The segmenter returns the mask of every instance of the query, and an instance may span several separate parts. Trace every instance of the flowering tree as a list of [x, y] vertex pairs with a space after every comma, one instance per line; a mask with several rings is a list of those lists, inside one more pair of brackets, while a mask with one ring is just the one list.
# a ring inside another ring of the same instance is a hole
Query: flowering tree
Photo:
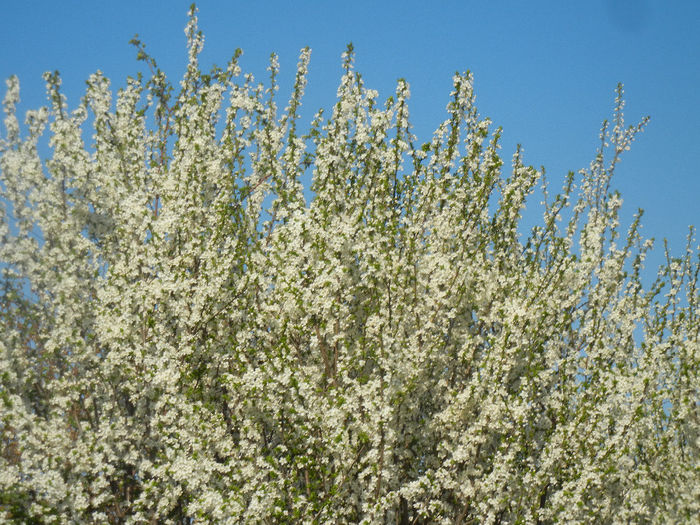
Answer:
[[[600, 148], [588, 170], [569, 175], [561, 192], [550, 198], [543, 173], [524, 165], [518, 149], [509, 176], [503, 177], [498, 134], [476, 112], [470, 74], [456, 74], [447, 119], [430, 142], [417, 147], [408, 122], [408, 86], [403, 80], [383, 106], [354, 70], [352, 48], [344, 56], [344, 72], [330, 118], [319, 112], [305, 135], [296, 127], [310, 51], [302, 50], [291, 99], [281, 113], [276, 102], [278, 62], [273, 55], [267, 88], [240, 72], [237, 53], [225, 68], [202, 73], [197, 62], [203, 43], [193, 7], [186, 30], [190, 62], [177, 91], [138, 41], [133, 41], [151, 74], [130, 79], [113, 100], [108, 80], [99, 72], [90, 77], [82, 104], [69, 112], [57, 74], [45, 75], [50, 107], [27, 112], [25, 137], [21, 135], [15, 109], [20, 94], [17, 78], [8, 79], [0, 160], [3, 215], [0, 252], [0, 513], [5, 520], [32, 523], [424, 523], [683, 522], [700, 512], [700, 376], [698, 265], [690, 232], [686, 254], [666, 261], [650, 289], [639, 277], [650, 242], [639, 238], [639, 214], [620, 241], [618, 215], [622, 199], [609, 188], [616, 164], [642, 126], [625, 127], [620, 87], [613, 122], [602, 127]], [[542, 222], [521, 240], [518, 230], [525, 199], [540, 184], [543, 192]], [[41, 162], [38, 141], [48, 124], [52, 158]], [[313, 169], [312, 198], [307, 203], [299, 177]], [[93, 128], [91, 145], [82, 140], [87, 126]]]

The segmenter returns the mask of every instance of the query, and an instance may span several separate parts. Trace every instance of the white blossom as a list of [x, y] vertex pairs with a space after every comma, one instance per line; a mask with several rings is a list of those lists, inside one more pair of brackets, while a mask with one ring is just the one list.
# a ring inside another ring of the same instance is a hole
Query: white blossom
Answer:
[[[612, 126], [604, 124], [594, 162], [552, 199], [542, 173], [524, 164], [522, 149], [513, 154], [510, 175], [504, 176], [499, 131], [477, 113], [471, 74], [455, 74], [447, 119], [423, 146], [411, 132], [408, 83], [402, 80], [384, 105], [354, 70], [352, 47], [343, 54], [344, 71], [328, 121], [321, 111], [302, 132], [299, 113], [311, 51], [302, 49], [291, 97], [278, 111], [278, 57], [271, 56], [267, 86], [240, 72], [238, 51], [225, 68], [202, 73], [198, 59], [204, 43], [193, 8], [186, 29], [188, 66], [177, 91], [138, 41], [134, 42], [151, 75], [131, 79], [115, 95], [100, 71], [89, 77], [85, 99], [69, 111], [57, 74], [46, 74], [48, 107], [26, 113], [24, 136], [16, 113], [20, 81], [8, 79], [0, 157], [0, 518], [11, 523], [688, 523], [700, 512], [700, 372], [698, 262], [692, 230], [683, 256], [668, 255], [655, 283], [646, 287], [639, 276], [651, 243], [639, 235], [639, 215], [620, 240], [621, 196], [608, 190], [615, 166], [642, 126], [625, 127], [620, 87]], [[544, 195], [541, 224], [522, 237], [520, 215], [540, 182]], [[51, 157], [42, 162], [39, 144], [48, 128]], [[313, 198], [306, 200], [300, 178], [311, 171]]]

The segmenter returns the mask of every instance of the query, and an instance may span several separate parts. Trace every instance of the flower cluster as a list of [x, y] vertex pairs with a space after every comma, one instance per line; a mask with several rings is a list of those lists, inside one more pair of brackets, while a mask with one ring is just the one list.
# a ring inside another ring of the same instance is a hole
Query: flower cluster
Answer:
[[[471, 74], [456, 74], [446, 121], [424, 145], [411, 132], [406, 81], [383, 105], [354, 70], [352, 48], [346, 52], [337, 101], [328, 119], [319, 111], [305, 134], [297, 127], [310, 52], [302, 50], [291, 97], [283, 111], [278, 111], [277, 58], [272, 57], [267, 86], [240, 72], [238, 51], [226, 67], [202, 73], [197, 59], [204, 43], [193, 8], [186, 30], [189, 64], [177, 91], [137, 39], [133, 41], [150, 74], [129, 79], [113, 98], [109, 81], [99, 72], [91, 76], [81, 105], [69, 111], [56, 73], [45, 75], [50, 106], [26, 114], [24, 135], [16, 115], [20, 83], [11, 77], [4, 101], [5, 132], [0, 141], [0, 514], [7, 521], [45, 523], [680, 523], [700, 514], [700, 269], [691, 230], [685, 255], [668, 259], [649, 288], [639, 276], [651, 244], [640, 237], [638, 215], [620, 242], [618, 219], [622, 199], [609, 188], [617, 161], [643, 126], [626, 127], [620, 87], [613, 122], [602, 127], [600, 148], [590, 168], [567, 178], [563, 190], [551, 198], [543, 173], [525, 165], [518, 149], [509, 176], [503, 175], [498, 131], [476, 113]], [[527, 197], [540, 186], [544, 194], [541, 223], [522, 237], [520, 219]], [[51, 159], [41, 161], [40, 138], [49, 127]], [[300, 178], [311, 171], [313, 197], [307, 201]]]

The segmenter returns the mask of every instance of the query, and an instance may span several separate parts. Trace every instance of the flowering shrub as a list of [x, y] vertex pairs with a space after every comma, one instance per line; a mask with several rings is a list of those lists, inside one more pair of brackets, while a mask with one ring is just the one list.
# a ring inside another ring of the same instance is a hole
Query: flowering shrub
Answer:
[[[700, 376], [698, 265], [691, 230], [685, 255], [667, 260], [650, 289], [643, 286], [639, 275], [651, 243], [639, 237], [639, 214], [621, 239], [617, 219], [622, 200], [609, 186], [617, 162], [642, 126], [625, 127], [621, 87], [612, 124], [603, 124], [600, 149], [588, 170], [569, 175], [560, 194], [549, 196], [543, 173], [524, 165], [518, 149], [508, 176], [503, 176], [498, 133], [476, 112], [470, 74], [456, 74], [447, 117], [430, 142], [419, 146], [410, 131], [406, 82], [383, 105], [353, 69], [353, 50], [346, 52], [338, 100], [327, 120], [320, 111], [305, 134], [296, 126], [310, 53], [302, 50], [292, 94], [283, 112], [277, 109], [277, 59], [271, 59], [267, 88], [240, 72], [237, 53], [225, 68], [202, 73], [197, 62], [203, 43], [193, 8], [187, 27], [189, 65], [177, 91], [138, 41], [134, 42], [151, 75], [129, 79], [113, 100], [109, 81], [99, 72], [89, 78], [85, 97], [75, 111], [68, 110], [57, 73], [45, 75], [50, 107], [27, 112], [23, 137], [16, 117], [19, 81], [11, 77], [4, 101], [6, 131], [0, 145], [2, 222], [0, 314], [0, 513], [5, 520], [32, 523], [679, 523], [700, 513]], [[520, 240], [518, 229], [526, 198], [540, 185], [544, 196], [541, 224]], [[49, 126], [51, 158], [42, 163], [38, 140]], [[311, 169], [313, 198], [307, 202], [299, 178]], [[83, 143], [86, 128], [92, 127], [92, 145]]]

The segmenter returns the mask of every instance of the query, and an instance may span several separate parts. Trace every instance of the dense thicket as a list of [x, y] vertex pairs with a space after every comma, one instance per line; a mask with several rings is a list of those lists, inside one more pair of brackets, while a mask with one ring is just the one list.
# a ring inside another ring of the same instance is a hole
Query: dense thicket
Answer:
[[[56, 74], [46, 75], [50, 107], [27, 112], [24, 135], [17, 121], [18, 79], [9, 78], [0, 159], [3, 219], [0, 223], [0, 514], [5, 520], [32, 523], [629, 523], [689, 521], [700, 512], [698, 260], [689, 234], [687, 253], [667, 260], [652, 287], [644, 287], [639, 274], [651, 243], [640, 238], [638, 217], [621, 238], [617, 221], [622, 199], [609, 188], [615, 166], [641, 126], [625, 127], [620, 87], [612, 123], [603, 125], [600, 148], [588, 169], [567, 178], [562, 191], [550, 197], [541, 172], [525, 165], [518, 150], [505, 177], [496, 132], [476, 112], [470, 74], [456, 74], [447, 117], [430, 142], [420, 145], [410, 131], [406, 82], [383, 105], [353, 69], [351, 49], [345, 55], [338, 99], [328, 118], [319, 113], [305, 134], [296, 126], [310, 51], [302, 50], [293, 92], [283, 112], [277, 108], [277, 61], [273, 56], [267, 88], [240, 72], [237, 52], [226, 68], [203, 73], [197, 64], [203, 41], [193, 10], [187, 28], [189, 65], [178, 89], [174, 89], [138, 40], [134, 42], [151, 74], [130, 79], [113, 99], [107, 78], [91, 75], [84, 100], [70, 112]], [[525, 198], [540, 186], [545, 195], [540, 225], [518, 237]], [[48, 125], [51, 157], [41, 160], [40, 137]], [[313, 172], [312, 198], [306, 199], [299, 176]]]

